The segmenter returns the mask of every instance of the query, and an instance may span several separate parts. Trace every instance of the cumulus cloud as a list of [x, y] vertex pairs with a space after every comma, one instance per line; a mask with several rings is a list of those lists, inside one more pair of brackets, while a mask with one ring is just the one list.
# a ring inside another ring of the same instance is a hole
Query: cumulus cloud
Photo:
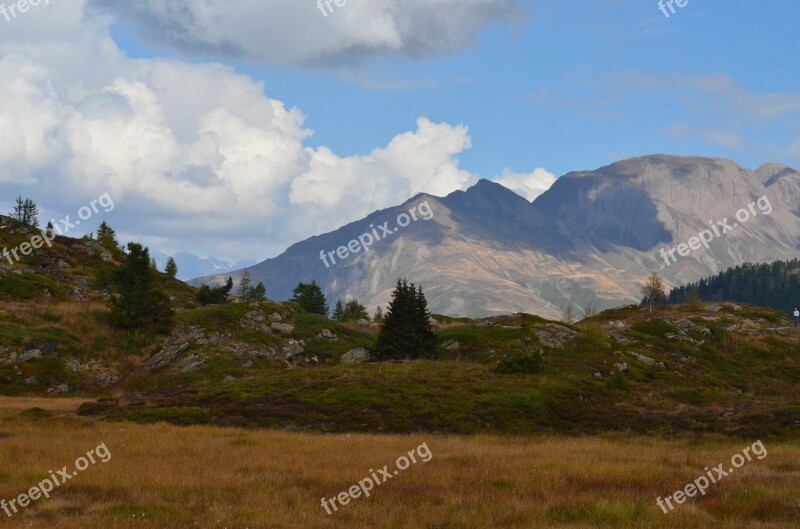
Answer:
[[88, 0], [89, 12], [111, 14], [133, 25], [148, 39], [192, 55], [213, 55], [278, 64], [313, 64], [327, 66], [349, 63], [376, 56], [398, 56], [420, 59], [459, 51], [471, 45], [478, 33], [492, 23], [513, 20], [522, 16], [515, 0], [351, 0], [341, 7], [331, 4], [334, 11], [324, 16], [314, 0], [238, 0], [234, 2], [227, 0]]
[[524, 197], [528, 200], [532, 201], [551, 187], [556, 180], [555, 175], [542, 168], [537, 168], [533, 172], [525, 174], [515, 173], [509, 169], [505, 169], [502, 174], [492, 179], [496, 182]]
[[420, 191], [441, 194], [468, 187], [478, 178], [459, 168], [458, 155], [471, 146], [467, 127], [419, 119], [415, 127], [365, 155], [342, 157], [325, 146], [309, 147], [303, 112], [265, 94], [264, 85], [225, 66], [156, 59], [129, 60], [109, 37], [110, 19], [82, 17], [82, 0], [65, 0], [58, 12], [55, 4], [16, 22], [30, 31], [14, 38], [0, 36], [0, 80], [6, 88], [0, 102], [0, 192], [5, 197], [21, 194], [32, 197], [41, 205], [47, 218], [71, 213], [103, 193], [109, 192], [117, 205], [108, 221], [123, 236], [153, 244], [156, 249], [173, 249], [215, 254], [233, 259], [267, 257], [304, 238], [360, 218], [377, 209], [394, 205]]

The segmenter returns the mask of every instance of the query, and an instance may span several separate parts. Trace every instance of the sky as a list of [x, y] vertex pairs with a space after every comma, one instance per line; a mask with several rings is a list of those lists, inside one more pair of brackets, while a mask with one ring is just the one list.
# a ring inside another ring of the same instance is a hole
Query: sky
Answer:
[[[0, 104], [0, 209], [9, 211], [15, 196], [32, 197], [42, 208], [42, 219], [82, 219], [67, 235], [90, 233], [103, 219], [116, 229], [121, 241], [137, 240], [169, 255], [182, 251], [232, 260], [261, 260], [278, 255], [291, 244], [338, 227], [423, 192], [441, 196], [468, 188], [482, 178], [493, 180], [532, 200], [568, 171], [594, 169], [627, 157], [659, 153], [731, 158], [749, 169], [769, 161], [800, 167], [800, 75], [798, 67], [800, 4], [793, 1], [691, 0], [683, 7], [651, 0], [355, 0], [319, 6], [316, 0], [45, 0], [21, 13], [12, 0], [0, 0], [0, 80], [5, 88]], [[80, 210], [106, 194], [114, 202], [112, 207]]]

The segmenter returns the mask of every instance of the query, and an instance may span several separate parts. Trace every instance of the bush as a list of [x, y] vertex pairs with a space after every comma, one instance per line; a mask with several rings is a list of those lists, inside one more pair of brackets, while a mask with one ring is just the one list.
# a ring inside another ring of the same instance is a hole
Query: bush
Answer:
[[500, 374], [534, 374], [542, 372], [542, 352], [535, 352], [533, 353], [521, 353], [511, 354], [500, 361], [494, 371]]
[[622, 372], [616, 369], [614, 373], [608, 380], [607, 385], [608, 388], [613, 390], [628, 391], [630, 390], [630, 384], [628, 380]]

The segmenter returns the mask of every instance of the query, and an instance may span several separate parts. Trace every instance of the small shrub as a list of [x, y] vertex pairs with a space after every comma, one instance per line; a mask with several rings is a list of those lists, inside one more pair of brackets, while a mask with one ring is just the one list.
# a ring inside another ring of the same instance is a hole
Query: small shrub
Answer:
[[518, 353], [509, 355], [500, 361], [494, 371], [500, 374], [533, 374], [540, 373], [542, 368], [542, 354], [538, 352], [524, 354]]
[[620, 370], [615, 370], [614, 374], [608, 379], [607, 384], [608, 388], [613, 390], [628, 391], [630, 390], [630, 383], [624, 374]]

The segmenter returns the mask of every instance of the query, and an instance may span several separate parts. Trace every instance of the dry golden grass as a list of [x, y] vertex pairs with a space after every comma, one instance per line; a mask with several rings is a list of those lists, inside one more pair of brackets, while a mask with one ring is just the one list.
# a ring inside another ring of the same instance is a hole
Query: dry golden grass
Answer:
[[87, 344], [99, 337], [110, 338], [114, 332], [109, 326], [98, 319], [96, 315], [110, 312], [106, 304], [94, 301], [49, 302], [45, 303], [26, 301], [24, 302], [6, 302], [0, 310], [0, 318], [12, 316], [23, 320], [33, 327], [48, 327], [57, 328], [76, 336], [80, 336]]
[[[727, 440], [665, 440], [623, 437], [465, 437], [422, 435], [330, 435], [214, 428], [100, 423], [70, 414], [82, 401], [68, 399], [0, 398], [0, 498], [12, 499], [46, 477], [48, 471], [59, 469], [104, 442], [113, 455], [108, 464], [96, 464], [10, 520], [0, 510], [0, 527], [57, 527], [61, 529], [159, 528], [371, 528], [471, 529], [534, 528], [758, 529], [797, 528], [800, 509], [797, 493], [800, 482], [800, 445], [763, 440], [770, 455], [750, 463], [712, 487], [703, 501], [679, 506], [676, 511], [665, 516], [655, 504], [655, 497], [668, 495], [703, 472], [703, 468], [725, 461], [750, 443]], [[395, 459], [424, 442], [434, 454], [430, 463], [418, 463], [374, 490], [370, 498], [358, 498], [329, 517], [320, 506], [320, 497], [332, 497], [384, 465], [394, 468]], [[43, 418], [20, 417], [19, 412], [34, 406], [51, 411], [55, 416]]]

